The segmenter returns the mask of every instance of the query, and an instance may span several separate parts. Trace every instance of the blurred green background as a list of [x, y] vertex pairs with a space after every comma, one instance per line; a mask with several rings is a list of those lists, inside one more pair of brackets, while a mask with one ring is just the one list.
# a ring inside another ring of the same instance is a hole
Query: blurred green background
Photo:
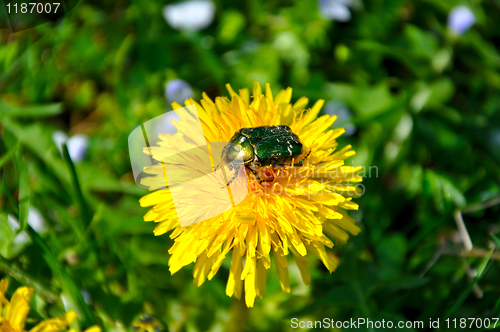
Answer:
[[[0, 167], [3, 177], [0, 193], [0, 277], [8, 276], [15, 286], [34, 286], [37, 296], [32, 302], [32, 321], [62, 313], [65, 306], [78, 309], [82, 328], [95, 323], [110, 331], [129, 331], [132, 320], [144, 314], [156, 317], [169, 331], [291, 331], [291, 318], [306, 320], [365, 318], [406, 321], [435, 319], [456, 318], [500, 317], [500, 252], [490, 252], [500, 231], [500, 148], [500, 1], [417, 0], [324, 1], [298, 0], [214, 1], [214, 16], [209, 16], [211, 7], [187, 8], [175, 4], [166, 11], [175, 12], [176, 23], [165, 20], [167, 1], [85, 1], [81, 2], [58, 23], [48, 23], [14, 34], [8, 29], [5, 8], [0, 9], [0, 129]], [[225, 295], [229, 261], [225, 262], [216, 277], [197, 288], [192, 283], [192, 265], [171, 276], [168, 270], [168, 251], [173, 241], [167, 236], [153, 237], [154, 225], [141, 219], [147, 210], [140, 207], [137, 200], [147, 192], [134, 184], [128, 153], [127, 136], [138, 125], [171, 109], [169, 104], [179, 96], [226, 95], [225, 82], [237, 89], [253, 87], [253, 81], [269, 82], [275, 92], [291, 85], [295, 101], [301, 96], [328, 101], [323, 111], [339, 114], [350, 135], [338, 138], [340, 147], [351, 143], [358, 154], [347, 162], [373, 168], [364, 175], [365, 194], [357, 200], [361, 209], [350, 213], [363, 230], [346, 244], [334, 247], [341, 266], [331, 275], [318, 261], [311, 269], [313, 280], [309, 287], [303, 286], [297, 266], [290, 260], [292, 294], [282, 294], [274, 267], [270, 273], [266, 295], [251, 309]], [[53, 137], [65, 136], [73, 137], [67, 142], [73, 162], [59, 152]], [[455, 223], [460, 211], [474, 247], [471, 251]], [[453, 17], [450, 13], [458, 4], [472, 11]]]

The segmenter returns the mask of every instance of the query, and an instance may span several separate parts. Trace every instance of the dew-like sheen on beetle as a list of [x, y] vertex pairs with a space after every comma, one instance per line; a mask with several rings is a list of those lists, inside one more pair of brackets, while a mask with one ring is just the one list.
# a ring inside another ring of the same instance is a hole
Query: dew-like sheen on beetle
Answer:
[[[261, 180], [254, 167], [271, 166], [289, 166], [293, 159], [299, 156], [303, 153], [303, 145], [300, 141], [298, 136], [292, 132], [290, 127], [285, 125], [272, 125], [248, 128], [243, 128], [235, 132], [228, 145], [224, 149], [222, 155], [222, 160], [227, 164], [241, 156], [245, 167], [253, 173], [260, 183], [265, 182], [271, 182], [274, 180]], [[303, 160], [294, 164], [298, 166], [302, 166], [302, 162], [307, 158], [308, 154]], [[228, 185], [235, 179], [238, 174], [236, 173], [227, 184]]]

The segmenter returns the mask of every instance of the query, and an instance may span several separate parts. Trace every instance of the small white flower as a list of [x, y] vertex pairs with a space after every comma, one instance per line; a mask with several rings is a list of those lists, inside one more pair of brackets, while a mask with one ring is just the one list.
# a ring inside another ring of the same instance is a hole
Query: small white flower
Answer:
[[60, 131], [55, 131], [52, 135], [53, 142], [54, 142], [61, 154], [62, 154], [62, 145], [67, 141], [68, 137], [64, 132]]
[[[27, 219], [28, 224], [38, 233], [43, 233], [47, 230], [44, 218], [41, 214], [37, 209], [33, 207], [29, 207]], [[13, 232], [18, 231], [20, 227], [18, 220], [12, 215], [8, 215], [8, 221], [11, 228]], [[24, 231], [18, 234], [14, 240], [14, 244], [22, 244], [29, 241], [28, 235]]]
[[[17, 246], [21, 246], [29, 242], [30, 240], [28, 234], [24, 231], [23, 231], [18, 234], [14, 238], [12, 243]], [[9, 214], [7, 217], [11, 229], [14, 233], [18, 231], [20, 227], [18, 220], [13, 216]]]
[[180, 30], [200, 30], [206, 28], [212, 23], [215, 12], [215, 4], [210, 0], [192, 0], [190, 1], [178, 2], [165, 6], [163, 10], [163, 16], [172, 28]]
[[341, 22], [348, 22], [351, 18], [351, 13], [348, 7], [352, 6], [353, 2], [352, 0], [318, 0], [320, 13], [324, 18], [333, 20]]
[[450, 12], [448, 18], [448, 26], [455, 34], [462, 35], [474, 25], [476, 21], [476, 18], [473, 12], [467, 6], [461, 5], [453, 8]]
[[92, 299], [90, 293], [87, 289], [83, 289], [82, 291], [81, 289], [81, 293], [83, 298], [86, 303], [86, 304], [91, 305], [92, 303]]
[[180, 104], [183, 104], [185, 100], [194, 97], [193, 91], [190, 84], [181, 79], [174, 79], [166, 83], [165, 91], [165, 95], [169, 103], [176, 102]]
[[83, 160], [86, 154], [89, 143], [89, 140], [87, 136], [83, 134], [77, 134], [73, 136], [68, 139], [68, 135], [61, 131], [57, 131], [53, 133], [52, 138], [55, 144], [59, 150], [62, 155], [62, 144], [66, 143], [70, 157], [73, 162], [77, 163]]
[[28, 224], [38, 233], [43, 233], [47, 230], [44, 218], [43, 217], [39, 211], [35, 208], [30, 206], [27, 219]]
[[83, 134], [76, 134], [68, 139], [67, 142], [68, 151], [72, 161], [76, 162], [80, 162], [85, 157], [89, 143], [89, 140], [87, 136]]

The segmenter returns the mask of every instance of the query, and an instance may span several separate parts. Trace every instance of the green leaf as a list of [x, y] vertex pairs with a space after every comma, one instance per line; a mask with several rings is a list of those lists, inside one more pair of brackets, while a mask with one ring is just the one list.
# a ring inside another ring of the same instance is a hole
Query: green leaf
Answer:
[[[47, 165], [49, 170], [53, 173], [66, 188], [70, 186], [72, 179], [67, 164], [60, 155], [51, 137], [51, 131], [39, 123], [31, 125], [22, 125], [16, 121], [10, 118], [6, 118], [2, 123], [8, 131], [14, 135], [21, 143], [32, 151]], [[146, 191], [132, 183], [121, 181], [110, 175], [94, 164], [83, 162], [77, 166], [82, 188], [84, 194], [92, 190], [122, 192], [138, 196], [142, 196]]]
[[7, 116], [2, 122], [4, 128], [16, 137], [22, 145], [27, 147], [36, 154], [39, 158], [43, 160], [48, 167], [59, 179], [64, 185], [70, 184], [70, 178], [69, 173], [53, 141], [52, 140], [50, 131], [39, 123], [31, 125], [23, 125]]
[[114, 58], [113, 64], [115, 72], [115, 79], [118, 84], [122, 72], [126, 67], [124, 64], [128, 55], [130, 52], [135, 41], [135, 37], [134, 34], [129, 34], [123, 41], [118, 49]]
[[227, 44], [233, 41], [240, 33], [246, 25], [245, 16], [238, 11], [234, 10], [228, 10], [224, 12], [223, 11], [220, 25], [218, 34], [218, 38], [222, 43]]
[[425, 65], [425, 61], [428, 56], [415, 50], [401, 47], [397, 47], [391, 46], [384, 44], [371, 40], [362, 40], [355, 43], [355, 45], [360, 49], [371, 54], [381, 54], [389, 58], [394, 59], [406, 65], [406, 67], [412, 71], [414, 75], [420, 77], [426, 69]]
[[444, 103], [448, 101], [454, 94], [455, 90], [453, 83], [449, 78], [443, 78], [431, 83], [421, 81], [416, 84], [417, 91], [413, 96], [410, 103], [413, 109], [418, 112], [426, 108], [431, 108], [442, 109]]
[[391, 95], [388, 83], [385, 81], [373, 86], [363, 85], [356, 86], [343, 83], [329, 83], [325, 89], [332, 98], [338, 99], [343, 101], [353, 108], [358, 114], [358, 120], [367, 120], [387, 112], [394, 103], [394, 99]]
[[6, 116], [19, 117], [42, 117], [53, 116], [61, 114], [63, 110], [61, 103], [57, 103], [41, 105], [19, 106], [14, 106], [9, 104], [2, 100], [0, 100], [0, 120]]
[[19, 221], [20, 227], [19, 232], [23, 231], [26, 228], [29, 208], [29, 176], [27, 164], [25, 160], [20, 154], [18, 158], [19, 170], [20, 174], [19, 175]]
[[4, 192], [10, 204], [15, 211], [16, 215], [17, 214], [19, 213], [19, 208], [15, 202], [7, 186], [6, 169], [4, 166], [3, 172], [3, 176], [2, 183]]
[[39, 235], [28, 224], [27, 231], [34, 243], [41, 249], [42, 255], [45, 261], [58, 281], [60, 282], [62, 290], [68, 295], [70, 305], [77, 309], [77, 311], [80, 315], [80, 319], [84, 322], [85, 325], [95, 325], [95, 318], [92, 312], [86, 303], [78, 287], [71, 276], [66, 271], [62, 265], [52, 252], [49, 247]]
[[15, 236], [15, 233], [13, 232], [9, 223], [7, 214], [1, 212], [0, 217], [0, 255], [5, 258], [9, 257], [9, 249]]
[[224, 70], [224, 66], [220, 59], [213, 53], [201, 46], [202, 44], [202, 39], [198, 33], [190, 31], [183, 31], [182, 33], [185, 38], [190, 42], [195, 50], [198, 54], [201, 60], [205, 64], [207, 69], [211, 72], [214, 80], [216, 80], [219, 85], [223, 85], [225, 82]]
[[378, 260], [380, 264], [379, 274], [383, 280], [392, 280], [398, 277], [401, 273], [401, 268], [406, 260], [407, 248], [408, 244], [404, 235], [398, 233], [393, 235], [388, 236], [380, 243], [376, 249]]
[[420, 277], [408, 276], [404, 276], [406, 277], [397, 278], [393, 280], [382, 282], [378, 285], [378, 289], [387, 291], [391, 292], [403, 289], [409, 289], [418, 288], [423, 286], [430, 282], [431, 278]]
[[444, 176], [440, 176], [440, 178], [442, 185], [443, 196], [448, 199], [452, 201], [457, 207], [462, 208], [466, 205], [466, 200], [464, 196], [460, 190], [456, 187], [454, 183], [445, 177]]
[[291, 314], [294, 317], [298, 317], [310, 314], [317, 311], [319, 307], [320, 308], [327, 306], [331, 307], [336, 306], [345, 308], [348, 307], [363, 307], [363, 301], [362, 294], [359, 293], [358, 286], [356, 282], [352, 282], [343, 286], [333, 289], [323, 297], [319, 299], [313, 303], [298, 311]]
[[14, 149], [9, 150], [5, 155], [0, 158], [0, 168], [10, 160], [15, 153], [16, 149], [17, 148], [12, 148]]
[[389, 263], [397, 265], [401, 265], [406, 259], [407, 245], [406, 238], [401, 234], [398, 233], [393, 235], [389, 236], [378, 246], [376, 251], [378, 257], [380, 261]]
[[435, 33], [429, 31], [423, 30], [418, 27], [411, 24], [407, 24], [404, 33], [407, 38], [412, 45], [411, 49], [418, 54], [424, 54], [430, 58], [431, 58], [437, 53], [438, 45], [438, 40]]
[[466, 200], [464, 196], [461, 191], [457, 188], [453, 182], [443, 175], [438, 174], [430, 170], [426, 170], [424, 180], [425, 187], [425, 191], [426, 195], [434, 197], [434, 202], [438, 210], [444, 211], [445, 207], [445, 201], [450, 201], [454, 203], [458, 208], [463, 208], [466, 204]]
[[496, 244], [496, 245], [500, 250], [500, 239], [492, 233], [490, 234]]

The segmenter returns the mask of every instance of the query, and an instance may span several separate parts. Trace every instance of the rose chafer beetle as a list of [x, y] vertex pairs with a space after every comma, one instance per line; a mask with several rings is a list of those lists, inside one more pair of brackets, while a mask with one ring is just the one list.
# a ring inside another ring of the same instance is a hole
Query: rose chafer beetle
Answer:
[[[239, 157], [241, 157], [246, 168], [252, 172], [260, 184], [263, 182], [271, 182], [274, 180], [261, 180], [254, 167], [271, 166], [291, 166], [292, 161], [302, 154], [304, 148], [297, 135], [293, 133], [290, 127], [285, 125], [270, 125], [250, 128], [243, 128], [237, 131], [230, 140], [228, 145], [224, 149], [222, 155], [222, 160], [227, 164]], [[302, 166], [303, 161], [308, 157], [311, 151], [299, 162], [293, 165]], [[237, 177], [239, 168], [227, 184], [228, 185]]]

